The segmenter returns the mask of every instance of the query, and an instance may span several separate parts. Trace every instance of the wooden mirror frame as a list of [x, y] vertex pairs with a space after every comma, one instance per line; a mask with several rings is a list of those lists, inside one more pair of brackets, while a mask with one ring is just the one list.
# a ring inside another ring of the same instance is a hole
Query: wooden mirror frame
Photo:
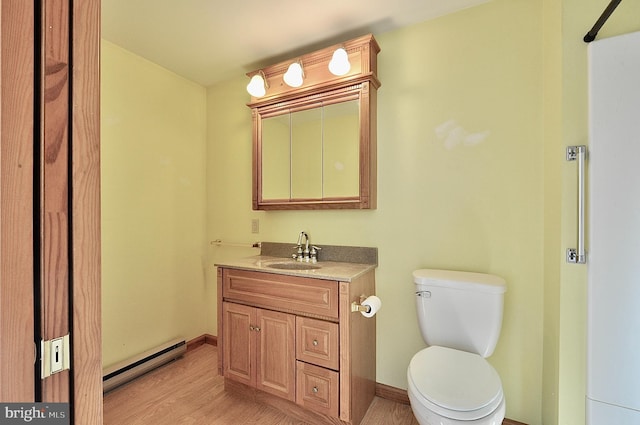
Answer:
[[[252, 110], [253, 134], [252, 186], [253, 198], [252, 202], [254, 210], [308, 210], [331, 209], [375, 209], [377, 197], [377, 151], [376, 146], [377, 116], [377, 89], [381, 86], [377, 76], [377, 55], [380, 49], [372, 35], [367, 35], [247, 74], [250, 78], [261, 71], [265, 74], [268, 87], [265, 96], [259, 98], [253, 97], [248, 105]], [[293, 108], [324, 101], [337, 102], [349, 100], [359, 98], [360, 106], [359, 165], [359, 194], [353, 197], [298, 199], [262, 199], [262, 117], [273, 116]], [[335, 50], [340, 47], [346, 50], [352, 67], [346, 75], [336, 76], [329, 72], [328, 65]], [[284, 83], [282, 77], [291, 63], [300, 60], [306, 74], [302, 87], [292, 88]]]

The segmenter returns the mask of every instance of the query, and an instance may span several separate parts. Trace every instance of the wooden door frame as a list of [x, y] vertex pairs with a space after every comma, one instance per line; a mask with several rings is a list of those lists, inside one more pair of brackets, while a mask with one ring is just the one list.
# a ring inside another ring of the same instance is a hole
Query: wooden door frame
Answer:
[[33, 225], [34, 107], [34, 2], [19, 0], [1, 0], [0, 5], [0, 215], [0, 313], [0, 351], [2, 359], [0, 363], [0, 402], [26, 402], [35, 400], [34, 358], [34, 280]]
[[100, 22], [101, 0], [73, 0], [71, 22], [72, 65], [71, 82], [72, 91], [71, 124], [71, 187], [71, 214], [72, 230], [71, 235], [72, 347], [73, 403], [74, 423], [82, 425], [89, 424], [102, 424], [103, 410], [102, 383], [101, 289], [100, 186], [100, 39], [101, 29]]
[[[69, 208], [70, 184], [69, 178], [70, 120], [69, 110], [70, 94], [70, 0], [46, 0], [41, 3], [40, 10], [36, 15], [40, 36], [35, 48], [36, 54], [40, 53], [40, 61], [36, 67], [39, 79], [39, 87], [36, 91], [39, 112], [33, 120], [40, 123], [36, 127], [36, 149], [38, 172], [34, 178], [38, 188], [35, 209], [40, 214], [35, 224], [38, 236], [34, 245], [39, 252], [36, 256], [36, 287], [36, 297], [39, 302], [39, 321], [36, 317], [36, 332], [39, 338], [46, 341], [61, 337], [70, 333], [70, 297], [69, 282], [70, 278], [69, 239], [71, 225]], [[70, 371], [64, 370], [42, 380], [35, 388], [42, 390], [35, 400], [43, 402], [67, 402], [71, 401]]]
[[[0, 351], [0, 402], [29, 402], [35, 400], [34, 339], [34, 198], [34, 127], [34, 88], [35, 2], [24, 0], [1, 0], [0, 5], [0, 215]], [[70, 13], [71, 41], [71, 62], [70, 83], [71, 90], [70, 124], [71, 138], [70, 175], [71, 225], [70, 280], [72, 355], [71, 370], [72, 382], [73, 424], [102, 424], [102, 381], [100, 243], [100, 0], [73, 0]]]

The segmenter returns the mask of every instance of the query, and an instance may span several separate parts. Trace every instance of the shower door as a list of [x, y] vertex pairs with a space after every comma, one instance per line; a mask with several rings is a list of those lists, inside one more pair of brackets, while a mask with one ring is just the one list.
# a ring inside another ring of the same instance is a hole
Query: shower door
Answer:
[[593, 42], [589, 47], [589, 112], [590, 116], [589, 191], [588, 320], [587, 424], [592, 425], [623, 425], [640, 424], [640, 32]]

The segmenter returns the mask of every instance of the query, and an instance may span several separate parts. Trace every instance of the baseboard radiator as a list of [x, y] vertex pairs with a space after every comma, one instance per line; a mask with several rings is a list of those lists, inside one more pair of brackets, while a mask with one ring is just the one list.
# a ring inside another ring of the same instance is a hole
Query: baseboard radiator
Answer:
[[105, 393], [138, 377], [152, 370], [178, 358], [186, 352], [187, 348], [186, 341], [180, 337], [124, 361], [118, 363], [103, 370], [103, 392]]

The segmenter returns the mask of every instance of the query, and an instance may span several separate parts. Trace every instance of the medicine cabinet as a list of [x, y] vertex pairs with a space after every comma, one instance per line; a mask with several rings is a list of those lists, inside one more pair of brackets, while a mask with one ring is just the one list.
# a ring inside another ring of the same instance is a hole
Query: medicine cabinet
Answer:
[[[375, 209], [377, 180], [376, 165], [376, 112], [377, 90], [381, 85], [377, 77], [377, 55], [379, 48], [373, 36], [369, 35], [246, 74], [251, 77], [260, 71], [265, 78], [267, 87], [264, 97], [252, 97], [248, 106], [252, 109], [253, 132], [253, 210], [348, 209]], [[327, 68], [335, 49], [340, 47], [346, 50], [352, 68], [344, 76], [334, 76]], [[289, 87], [283, 80], [283, 75], [292, 62], [300, 62], [304, 71], [303, 84], [298, 88]]]

